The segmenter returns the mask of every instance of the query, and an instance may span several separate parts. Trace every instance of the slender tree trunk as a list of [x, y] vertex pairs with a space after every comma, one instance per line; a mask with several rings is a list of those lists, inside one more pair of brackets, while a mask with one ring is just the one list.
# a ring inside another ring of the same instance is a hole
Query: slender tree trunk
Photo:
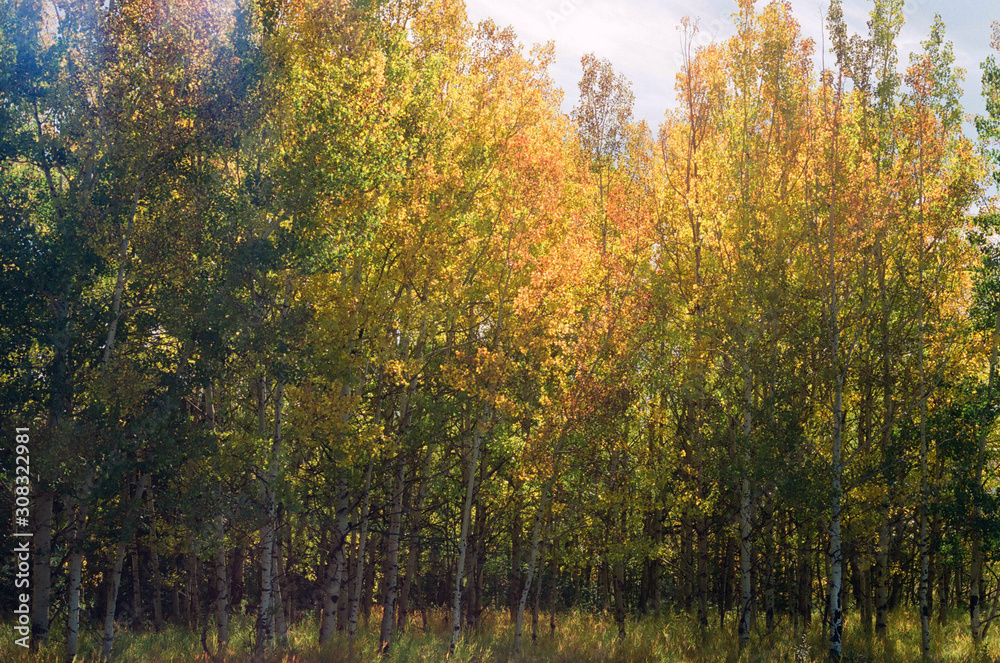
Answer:
[[[927, 394], [924, 367], [924, 338], [923, 303], [920, 307], [920, 335], [918, 351], [919, 375], [921, 387], [920, 418], [919, 422], [921, 487], [919, 514], [919, 547], [920, 565], [918, 594], [921, 618], [921, 627], [922, 657], [924, 661], [930, 661], [930, 635], [929, 574], [928, 509], [930, 497], [928, 479], [928, 450], [926, 430], [926, 402]], [[922, 300], [922, 274], [920, 294]]]
[[279, 524], [275, 531], [275, 539], [272, 551], [273, 556], [272, 567], [272, 598], [274, 621], [275, 642], [277, 646], [282, 647], [286, 646], [288, 641], [287, 632], [286, 608], [282, 589], [285, 580], [284, 545], [282, 533], [283, 525], [281, 515], [277, 521]]
[[840, 600], [842, 585], [842, 557], [841, 524], [843, 462], [842, 457], [843, 412], [843, 394], [846, 369], [841, 347], [840, 306], [837, 289], [838, 279], [836, 264], [836, 219], [835, 214], [838, 209], [837, 180], [838, 174], [837, 151], [839, 114], [842, 97], [842, 79], [838, 84], [836, 106], [834, 110], [834, 122], [831, 155], [831, 180], [829, 196], [828, 276], [829, 296], [827, 319], [830, 347], [830, 367], [833, 372], [833, 399], [831, 418], [833, 439], [832, 450], [832, 494], [829, 553], [830, 578], [829, 591], [830, 658], [835, 661], [841, 660], [842, 642], [842, 608]]
[[[471, 564], [467, 576], [469, 580], [467, 584], [468, 592], [466, 611], [467, 623], [470, 628], [476, 628], [482, 612], [483, 585], [485, 566], [486, 526], [486, 505], [476, 498], [474, 502], [475, 514], [475, 523], [473, 527]], [[476, 485], [483, 486], [487, 477], [488, 463], [486, 453], [486, 449], [482, 449], [479, 465], [479, 477]]]
[[[891, 460], [890, 450], [894, 417], [893, 380], [891, 369], [891, 353], [889, 343], [889, 330], [890, 310], [885, 279], [885, 262], [882, 258], [882, 249], [881, 242], [877, 242], [876, 247], [878, 266], [878, 286], [881, 311], [880, 322], [880, 333], [882, 337], [881, 357], [882, 361], [881, 371], [883, 407], [883, 417], [880, 438], [883, 471], [888, 473]], [[880, 639], [884, 639], [887, 632], [889, 585], [889, 563], [891, 540], [889, 529], [890, 525], [891, 505], [888, 485], [884, 485], [880, 507], [878, 539], [875, 568], [875, 632]]]
[[694, 549], [692, 535], [694, 529], [689, 517], [681, 517], [681, 567], [684, 607], [686, 613], [691, 616], [693, 609], [694, 585], [693, 579], [695, 574]]
[[708, 563], [709, 559], [708, 538], [708, 527], [706, 515], [702, 512], [698, 516], [696, 522], [696, 531], [698, 551], [697, 571], [698, 575], [697, 588], [697, 601], [698, 621], [704, 635], [708, 626]]
[[[978, 497], [975, 503], [971, 542], [971, 556], [969, 606], [970, 616], [970, 629], [975, 647], [978, 649], [982, 644], [981, 595], [984, 558], [981, 529], [977, 524], [983, 515]], [[1000, 310], [995, 315], [995, 324], [993, 334], [988, 387], [988, 402], [992, 405], [995, 380], [998, 365], [998, 354], [1000, 354]], [[977, 435], [978, 446], [974, 481], [977, 488], [982, 487], [986, 453], [987, 430], [980, 430]]]
[[882, 504], [875, 570], [876, 586], [876, 599], [875, 603], [876, 613], [875, 631], [877, 636], [884, 639], [887, 632], [887, 621], [889, 605], [889, 565], [891, 542], [889, 504], [889, 498], [885, 496]]
[[[283, 402], [283, 384], [278, 382], [271, 396], [274, 402], [273, 413], [273, 425], [268, 469], [262, 488], [262, 497], [266, 512], [260, 536], [261, 597], [258, 616], [258, 650], [263, 651], [274, 645], [274, 575], [273, 560], [277, 520], [277, 510], [276, 487], [281, 447], [281, 413]], [[266, 431], [266, 418], [267, 386], [265, 378], [261, 377], [258, 382], [258, 406], [259, 426]]]
[[[215, 569], [215, 576], [214, 580], [215, 588], [215, 614], [220, 650], [225, 647], [228, 642], [228, 579], [226, 559], [225, 536], [225, 517], [222, 511], [224, 503], [220, 484], [215, 490], [218, 510], [213, 520], [215, 543], [214, 557]], [[210, 429], [215, 434], [216, 416], [216, 407], [213, 384], [209, 382], [205, 389], [206, 418]]]
[[765, 567], [764, 590], [765, 611], [766, 627], [769, 633], [773, 632], [775, 625], [775, 560], [774, 509], [771, 505], [770, 513], [765, 530]]
[[80, 618], [80, 607], [82, 583], [83, 553], [83, 540], [85, 536], [90, 495], [93, 484], [94, 472], [92, 468], [87, 475], [81, 495], [70, 505], [70, 510], [73, 514], [72, 524], [69, 534], [70, 557], [69, 568], [67, 633], [67, 661], [74, 661], [77, 655]]
[[365, 572], [365, 550], [368, 536], [369, 514], [371, 489], [371, 482], [374, 460], [369, 462], [366, 473], [363, 502], [360, 518], [360, 528], [357, 555], [357, 563], [355, 573], [355, 580], [350, 601], [350, 612], [348, 620], [348, 627], [349, 639], [353, 642], [356, 633], [359, 609], [361, 600], [363, 580]]
[[982, 645], [981, 594], [981, 587], [983, 563], [981, 536], [978, 532], [974, 532], [972, 538], [972, 556], [969, 579], [970, 583], [969, 599], [970, 629], [974, 645], [978, 648]]
[[554, 473], [546, 483], [542, 492], [532, 528], [532, 546], [529, 558], [528, 570], [523, 589], [518, 602], [517, 616], [515, 622], [513, 650], [515, 653], [520, 651], [524, 611], [533, 579], [538, 557], [543, 517], [546, 509], [550, 490], [555, 477]]
[[383, 612], [380, 633], [380, 651], [385, 652], [390, 645], [396, 618], [395, 612], [398, 588], [400, 535], [404, 497], [405, 479], [405, 463], [400, 448], [400, 454], [396, 461], [395, 481], [386, 550], [383, 602]]
[[[934, 592], [936, 587], [940, 595], [941, 577], [944, 572], [940, 557], [941, 527], [941, 521], [939, 509], [935, 508], [931, 520], [930, 533], [929, 570], [929, 585], [928, 594], [930, 617], [934, 617]], [[931, 476], [935, 487], [941, 487], [943, 455], [938, 448], [936, 456], [935, 469]]]
[[152, 572], [153, 595], [152, 599], [154, 616], [154, 630], [159, 634], [162, 630], [163, 626], [162, 603], [162, 579], [160, 573], [158, 550], [158, 543], [156, 531], [156, 517], [154, 497], [152, 489], [148, 490], [148, 498], [150, 541], [149, 549]]
[[811, 536], [807, 533], [803, 538], [802, 546], [799, 556], [799, 595], [798, 599], [799, 609], [799, 613], [803, 620], [804, 631], [811, 624], [812, 609], [812, 594], [811, 587], [812, 583], [811, 560]]
[[117, 545], [114, 559], [112, 563], [112, 573], [111, 580], [106, 583], [106, 598], [105, 615], [102, 645], [102, 660], [110, 661], [114, 638], [114, 620], [126, 548], [125, 542], [120, 541]]
[[625, 602], [625, 569], [624, 560], [617, 559], [610, 565], [612, 574], [612, 586], [614, 598], [614, 609], [615, 619], [618, 629], [618, 638], [622, 640], [625, 636], [626, 605]]
[[422, 524], [423, 511], [430, 483], [429, 477], [433, 448], [429, 448], [426, 452], [421, 470], [421, 477], [416, 502], [411, 513], [411, 529], [409, 538], [404, 580], [400, 591], [399, 606], [398, 628], [401, 634], [405, 629], [408, 621], [410, 591], [415, 577], [419, 552], [419, 535]]
[[342, 476], [338, 481], [336, 515], [336, 530], [333, 536], [333, 550], [327, 561], [325, 587], [323, 593], [323, 612], [318, 643], [322, 645], [331, 640], [336, 627], [338, 609], [341, 603], [340, 598], [346, 585], [346, 554], [348, 527], [349, 495], [346, 481]]
[[105, 612], [102, 651], [102, 658], [110, 661], [114, 639], [114, 627], [116, 607], [121, 581], [121, 576], [127, 547], [133, 537], [134, 531], [133, 519], [142, 503], [149, 475], [144, 473], [138, 480], [135, 495], [132, 500], [132, 505], [127, 516], [128, 521], [125, 526], [122, 539], [118, 542], [112, 568], [112, 575], [107, 587], [107, 602]]
[[356, 529], [352, 535], [345, 539], [345, 547], [344, 570], [342, 574], [342, 584], [340, 592], [340, 599], [338, 604], [336, 626], [338, 631], [347, 631], [350, 611], [350, 598], [354, 580], [353, 569], [357, 568], [357, 555], [358, 533]]
[[550, 635], [554, 635], [556, 630], [556, 612], [558, 596], [558, 569], [556, 561], [556, 547], [554, 542], [550, 538], [549, 545], [549, 573], [551, 585], [549, 595], [549, 615]]
[[[751, 490], [749, 478], [745, 476], [742, 480], [739, 515], [740, 543], [741, 599], [740, 618], [738, 630], [739, 638], [739, 650], [743, 650], [749, 642], [751, 624], [752, 598], [751, 568], [752, 564], [751, 552]], [[745, 447], [744, 454], [745, 471], [749, 471], [750, 463], [750, 450], [752, 427], [752, 377], [749, 367], [745, 367], [744, 384], [744, 409], [743, 434]]]
[[861, 619], [864, 632], [869, 636], [873, 631], [873, 625], [872, 623], [873, 613], [871, 572], [872, 568], [870, 562], [867, 558], [862, 558], [863, 565], [859, 562], [859, 567], [861, 594], [860, 601]]
[[[538, 623], [539, 619], [540, 604], [543, 580], [540, 572], [535, 582], [533, 603], [532, 608], [532, 643], [537, 642]], [[545, 549], [545, 542], [540, 543], [540, 550], [539, 555], [544, 557]]]
[[51, 534], [52, 530], [53, 494], [49, 491], [42, 491], [35, 496], [35, 509], [36, 527], [34, 537], [32, 618], [31, 645], [34, 651], [46, 642], [49, 630], [49, 609], [51, 589]]
[[225, 544], [225, 525], [223, 513], [217, 513], [214, 519], [214, 532], [216, 541], [215, 558], [215, 577], [216, 593], [215, 612], [220, 649], [228, 643], [229, 634], [228, 613], [228, 574]]
[[449, 655], [453, 655], [461, 633], [461, 618], [463, 579], [468, 543], [474, 488], [479, 458], [481, 439], [485, 433], [486, 421], [489, 415], [489, 406], [485, 406], [483, 412], [473, 431], [465, 498], [463, 504], [458, 557], [454, 590]]
[[946, 625], [948, 611], [950, 607], [950, 590], [951, 570], [942, 560], [939, 564], [938, 621], [939, 625], [942, 626]]
[[140, 560], [139, 555], [138, 538], [133, 543], [131, 555], [131, 565], [133, 585], [133, 622], [134, 628], [138, 629], [142, 626], [143, 607], [141, 595]]

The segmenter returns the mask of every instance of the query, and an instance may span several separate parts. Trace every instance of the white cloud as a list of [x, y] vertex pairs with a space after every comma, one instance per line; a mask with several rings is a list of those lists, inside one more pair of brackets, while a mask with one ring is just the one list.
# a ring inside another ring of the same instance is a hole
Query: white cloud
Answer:
[[[553, 40], [556, 47], [556, 60], [551, 75], [566, 93], [563, 108], [568, 112], [577, 101], [581, 57], [589, 52], [610, 60], [617, 70], [632, 81], [636, 97], [635, 117], [646, 120], [655, 132], [667, 108], [675, 107], [674, 83], [679, 67], [680, 41], [679, 22], [684, 15], [699, 19], [701, 43], [729, 38], [734, 32], [731, 16], [736, 10], [736, 3], [725, 0], [580, 0], [507, 1], [467, 0], [468, 18], [475, 23], [489, 17], [502, 26], [511, 25], [526, 46]], [[991, 11], [980, 2], [960, 0], [944, 5], [933, 0], [907, 0], [904, 7], [905, 25], [898, 40], [900, 71], [905, 71], [911, 52], [920, 51], [920, 42], [927, 37], [935, 12], [942, 13], [947, 38], [954, 42], [956, 64], [968, 70], [963, 101], [966, 112], [983, 113], [979, 64], [990, 53], [990, 21], [1000, 20], [1000, 7]], [[816, 42], [815, 65], [820, 66], [826, 3], [810, 0], [793, 0], [792, 9], [805, 34]], [[864, 34], [872, 2], [845, 1], [844, 12], [850, 31]]]

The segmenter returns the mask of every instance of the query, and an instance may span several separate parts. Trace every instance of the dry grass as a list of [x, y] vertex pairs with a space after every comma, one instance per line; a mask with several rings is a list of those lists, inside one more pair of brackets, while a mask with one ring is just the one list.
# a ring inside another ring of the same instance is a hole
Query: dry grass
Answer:
[[[716, 619], [704, 635], [688, 616], [674, 615], [628, 622], [624, 639], [617, 638], [617, 628], [609, 617], [574, 611], [558, 615], [556, 633], [550, 634], [546, 617], [537, 642], [532, 642], [528, 624], [521, 653], [512, 657], [513, 627], [505, 613], [486, 613], [478, 630], [466, 633], [451, 661], [458, 663], [581, 663], [646, 663], [801, 662], [826, 660], [826, 645], [817, 619], [807, 634], [796, 633], [789, 622], [781, 622], [771, 634], [758, 628], [746, 652], [739, 656], [732, 619], [721, 629]], [[303, 620], [290, 630], [288, 646], [269, 654], [262, 663], [360, 663], [378, 660], [378, 612], [362, 625], [354, 644], [340, 634], [324, 648], [318, 648], [316, 622]], [[885, 641], [864, 634], [855, 620], [848, 620], [845, 629], [844, 662], [908, 663], [920, 660], [920, 632], [915, 610], [893, 614]], [[124, 663], [189, 663], [212, 660], [205, 655], [199, 634], [173, 627], [160, 634], [122, 631], [115, 643], [115, 660]], [[447, 616], [444, 612], [427, 613], [427, 630], [423, 630], [419, 614], [394, 644], [387, 660], [439, 663], [448, 659]], [[932, 633], [933, 661], [971, 663], [1000, 661], [1000, 637], [992, 631], [977, 657], [973, 650], [964, 613], [954, 613], [944, 628], [934, 626]], [[0, 645], [0, 660], [5, 662], [30, 661], [64, 663], [63, 644], [56, 633], [50, 646], [34, 655], [13, 644], [13, 637], [6, 637]], [[236, 619], [229, 648], [215, 661], [229, 663], [254, 662], [251, 618]], [[79, 662], [95, 663], [100, 659], [97, 629], [82, 636]], [[217, 651], [213, 635], [208, 637], [209, 650]]]

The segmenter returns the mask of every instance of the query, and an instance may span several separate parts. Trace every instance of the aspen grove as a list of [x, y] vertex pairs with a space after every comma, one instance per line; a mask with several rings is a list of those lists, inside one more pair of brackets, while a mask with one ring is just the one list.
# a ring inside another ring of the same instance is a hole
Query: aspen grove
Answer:
[[[973, 118], [977, 141], [962, 133], [961, 71], [940, 18], [909, 59], [897, 55], [903, 0], [873, 0], [867, 33], [850, 34], [840, 0], [825, 8], [824, 44], [805, 38], [790, 3], [738, 0], [731, 38], [700, 46], [694, 19], [669, 36], [682, 56], [675, 101], [656, 128], [632, 118], [636, 89], [597, 54], [581, 60], [578, 103], [567, 113], [553, 78], [554, 44], [524, 48], [511, 28], [468, 22], [462, 0], [0, 0], [0, 422], [31, 430], [31, 646], [60, 660], [118, 659], [122, 632], [157, 632], [176, 625], [201, 637], [187, 661], [293, 652], [299, 631], [328, 653], [365, 641], [386, 657], [411, 630], [436, 631], [442, 652], [458, 657], [465, 640], [502, 614], [506, 630], [496, 660], [525, 656], [573, 610], [601, 615], [621, 640], [648, 619], [689, 620], [693, 639], [724, 631], [738, 653], [776, 630], [822, 632], [822, 656], [842, 660], [847, 623], [877, 642], [907, 613], [918, 623], [923, 660], [940, 656], [947, 619], [963, 619], [954, 637], [981, 649], [1000, 610], [1000, 213], [991, 195], [1000, 179], [1000, 65], [991, 57], [981, 67], [987, 115]], [[13, 451], [4, 443], [3, 500], [13, 514]], [[4, 536], [3, 578], [13, 578], [15, 538]], [[9, 617], [20, 592], [4, 579], [0, 601]], [[246, 622], [251, 644], [234, 644]]]

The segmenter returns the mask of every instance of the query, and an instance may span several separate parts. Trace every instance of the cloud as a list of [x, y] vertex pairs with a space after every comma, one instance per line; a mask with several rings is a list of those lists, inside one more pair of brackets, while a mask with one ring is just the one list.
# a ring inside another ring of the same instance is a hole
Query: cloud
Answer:
[[[563, 107], [568, 112], [577, 101], [581, 57], [589, 52], [610, 60], [617, 71], [631, 79], [636, 96], [635, 118], [646, 120], [655, 131], [667, 109], [676, 107], [674, 85], [680, 62], [680, 19], [685, 16], [700, 20], [699, 44], [725, 40], [735, 32], [732, 17], [737, 3], [726, 0], [543, 0], [537, 3], [526, 0], [495, 1], [467, 0], [467, 14], [474, 23], [489, 17], [501, 26], [511, 25], [525, 45], [555, 41], [556, 59], [551, 75], [565, 92]], [[986, 16], [982, 3], [960, 0], [942, 6], [932, 0], [907, 0], [903, 10], [906, 21], [897, 42], [900, 72], [905, 71], [911, 53], [921, 50], [920, 42], [928, 35], [935, 11], [940, 13], [946, 26], [946, 38], [953, 40], [956, 64], [967, 70], [963, 101], [966, 112], [982, 113], [986, 110], [981, 95], [979, 63], [990, 53], [990, 21], [1000, 19], [1000, 10]], [[826, 4], [812, 0], [793, 0], [792, 9], [805, 34], [816, 42], [815, 65], [820, 66]], [[846, 0], [843, 11], [850, 31], [865, 34], [872, 3]], [[826, 55], [828, 66], [833, 57]]]

